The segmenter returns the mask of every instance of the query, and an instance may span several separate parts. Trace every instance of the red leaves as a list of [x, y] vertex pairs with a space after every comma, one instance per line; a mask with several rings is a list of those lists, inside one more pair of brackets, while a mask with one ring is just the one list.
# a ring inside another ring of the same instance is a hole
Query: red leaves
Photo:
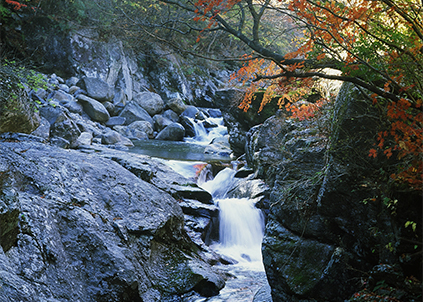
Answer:
[[27, 7], [27, 5], [21, 3], [16, 1], [10, 0], [5, 0], [6, 3], [14, 6], [14, 10], [19, 10], [23, 7]]

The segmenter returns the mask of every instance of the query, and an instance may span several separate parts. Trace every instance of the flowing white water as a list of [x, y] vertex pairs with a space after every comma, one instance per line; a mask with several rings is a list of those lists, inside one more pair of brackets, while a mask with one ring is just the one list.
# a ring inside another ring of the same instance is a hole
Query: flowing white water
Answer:
[[219, 242], [213, 245], [213, 249], [237, 261], [239, 265], [246, 266], [252, 269], [263, 270], [261, 251], [261, 246], [264, 230], [264, 218], [261, 210], [255, 207], [254, 200], [246, 198], [227, 198], [227, 193], [231, 186], [236, 180], [234, 177], [235, 171], [226, 167], [225, 169], [219, 172], [213, 180], [207, 181], [199, 186], [211, 193], [215, 204], [219, 206]]
[[224, 125], [223, 118], [207, 118], [208, 123], [218, 126], [206, 129], [202, 121], [197, 121], [189, 117], [194, 126], [195, 133], [195, 137], [188, 137], [183, 140], [187, 142], [203, 145], [208, 145], [214, 138], [221, 137], [227, 134], [227, 129]]

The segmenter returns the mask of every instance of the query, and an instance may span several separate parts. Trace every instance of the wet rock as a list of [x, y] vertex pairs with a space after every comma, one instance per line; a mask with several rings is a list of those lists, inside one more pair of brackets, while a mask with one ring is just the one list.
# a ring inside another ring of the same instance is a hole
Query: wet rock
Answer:
[[195, 123], [192, 119], [186, 116], [181, 115], [179, 119], [180, 124], [185, 128], [185, 135], [190, 137], [194, 137], [196, 136]]

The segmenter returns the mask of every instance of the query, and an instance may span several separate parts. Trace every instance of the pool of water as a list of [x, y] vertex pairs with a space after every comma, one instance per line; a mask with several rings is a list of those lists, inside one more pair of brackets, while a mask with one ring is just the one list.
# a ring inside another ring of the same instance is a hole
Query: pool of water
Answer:
[[154, 140], [140, 140], [136, 141], [133, 141], [134, 147], [129, 148], [129, 152], [165, 159], [179, 160], [190, 161], [201, 161], [205, 162], [220, 161], [229, 161], [232, 159], [228, 156], [221, 156], [217, 154], [206, 154], [204, 153], [206, 146], [204, 145], [197, 144], [185, 142], [181, 142]]

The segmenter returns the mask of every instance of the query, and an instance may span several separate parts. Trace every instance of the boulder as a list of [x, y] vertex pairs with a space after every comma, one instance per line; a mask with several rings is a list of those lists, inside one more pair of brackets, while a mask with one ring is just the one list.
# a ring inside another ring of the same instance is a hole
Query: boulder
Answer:
[[186, 110], [187, 106], [183, 101], [182, 99], [178, 98], [173, 98], [166, 101], [166, 107], [170, 108], [173, 111], [177, 114], [179, 115]]
[[168, 119], [174, 122], [178, 122], [179, 118], [178, 114], [174, 111], [170, 109], [166, 110], [162, 113], [163, 117]]
[[127, 127], [130, 131], [134, 133], [137, 132], [144, 132], [148, 137], [152, 136], [154, 131], [152, 126], [151, 123], [150, 123], [146, 121], [136, 121], [127, 126]]
[[182, 116], [184, 116], [195, 119], [198, 113], [199, 115], [199, 109], [194, 106], [190, 105], [188, 105], [184, 111], [180, 114], [180, 118]]
[[136, 121], [147, 121], [153, 126], [154, 123], [153, 120], [146, 110], [141, 107], [140, 105], [133, 101], [131, 101], [124, 107], [123, 111], [119, 114], [120, 117], [124, 117], [126, 120], [125, 125], [128, 125]]
[[164, 140], [179, 141], [183, 140], [183, 138], [185, 134], [185, 129], [181, 124], [177, 123], [171, 123], [170, 125], [166, 126], [163, 130], [159, 132], [155, 138], [155, 139], [160, 140]]
[[47, 119], [46, 119], [43, 117], [41, 117], [39, 127], [34, 130], [31, 134], [42, 138], [44, 139], [48, 139], [50, 135], [50, 124]]
[[133, 101], [140, 105], [140, 106], [148, 112], [150, 116], [153, 116], [162, 112], [164, 107], [164, 103], [162, 99], [158, 94], [151, 92], [142, 92], [137, 94], [133, 97]]
[[80, 146], [87, 146], [91, 145], [93, 137], [92, 133], [90, 132], [82, 132], [80, 136], [78, 138], [75, 143], [75, 146], [76, 148]]
[[180, 124], [185, 128], [185, 135], [190, 137], [194, 137], [197, 135], [195, 123], [193, 119], [186, 116], [181, 115], [179, 119]]
[[102, 138], [101, 140], [102, 144], [111, 145], [116, 144], [120, 144], [126, 146], [133, 146], [133, 143], [127, 138], [121, 135], [119, 132], [112, 130], [108, 129], [102, 136]]
[[50, 132], [52, 137], [60, 137], [64, 139], [69, 142], [71, 148], [77, 147], [76, 146], [76, 141], [81, 134], [81, 132], [79, 128], [76, 124], [66, 113], [61, 113], [63, 114], [59, 115], [54, 123], [51, 127], [51, 132]]
[[89, 97], [101, 102], [108, 101], [112, 100], [113, 96], [113, 89], [106, 82], [99, 78], [95, 77], [83, 77], [77, 84], [77, 85], [86, 91]]
[[85, 112], [89, 115], [92, 120], [99, 122], [106, 122], [109, 120], [110, 116], [106, 108], [98, 101], [90, 97], [80, 94], [77, 98], [82, 104]]
[[173, 121], [167, 118], [160, 114], [158, 114], [153, 117], [154, 124], [154, 128], [159, 131], [163, 130], [166, 126], [170, 125]]

